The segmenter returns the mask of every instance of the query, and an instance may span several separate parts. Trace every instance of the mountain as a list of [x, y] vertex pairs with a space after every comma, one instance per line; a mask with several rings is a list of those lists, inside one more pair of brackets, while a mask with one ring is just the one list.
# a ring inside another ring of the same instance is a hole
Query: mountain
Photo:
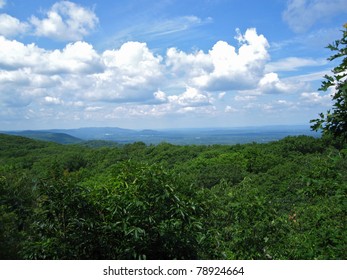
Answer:
[[155, 130], [151, 129], [135, 130], [116, 127], [91, 127], [72, 129], [49, 130], [55, 133], [65, 133], [87, 141], [93, 140], [114, 141], [121, 144], [137, 142], [141, 141], [147, 144], [157, 144], [164, 142], [181, 145], [195, 144], [199, 145], [222, 144], [238, 144], [255, 142], [264, 143], [281, 139], [287, 136], [306, 135], [318, 137], [319, 134], [310, 130], [309, 126], [303, 125], [294, 125], [290, 126], [279, 125], [275, 126], [248, 127], [226, 128], [203, 128], [165, 129]]
[[76, 137], [70, 135], [66, 133], [58, 133], [47, 131], [41, 131], [28, 130], [24, 131], [18, 131], [2, 132], [4, 133], [12, 135], [20, 136], [29, 138], [37, 140], [41, 140], [46, 141], [53, 142], [61, 144], [75, 144], [80, 143], [84, 140], [82, 140]]
[[77, 138], [85, 140], [110, 140], [118, 142], [118, 138], [122, 138], [129, 139], [129, 137], [137, 134], [138, 132], [134, 130], [115, 127], [83, 127], [85, 128], [67, 129], [53, 129], [48, 131], [55, 133], [65, 133]]
[[[31, 138], [55, 142], [63, 144], [71, 144], [94, 140], [111, 141], [123, 144], [137, 142], [143, 142], [147, 144], [158, 144], [162, 142], [166, 142], [179, 145], [188, 145], [192, 144], [201, 145], [224, 144], [239, 144], [255, 142], [260, 143], [264, 143], [279, 140], [287, 136], [309, 135], [310, 136], [319, 137], [319, 133], [313, 132], [308, 126], [300, 125], [295, 126], [273, 126], [251, 127], [225, 128], [201, 128], [179, 129], [151, 130], [153, 129], [136, 130], [113, 127], [90, 127], [71, 129], [56, 129], [41, 131], [26, 131], [4, 132], [10, 134], [19, 135]], [[100, 145], [93, 142], [92, 145]]]

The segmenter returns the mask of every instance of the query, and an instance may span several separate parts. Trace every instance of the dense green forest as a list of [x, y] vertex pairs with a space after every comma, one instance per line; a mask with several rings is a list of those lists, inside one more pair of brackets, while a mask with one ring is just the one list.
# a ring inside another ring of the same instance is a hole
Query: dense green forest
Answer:
[[121, 145], [95, 141], [83, 144], [65, 145], [0, 134], [0, 259], [347, 259], [346, 215], [347, 165], [347, 147], [328, 137], [316, 138], [306, 136], [288, 137], [281, 140], [264, 144], [222, 145], [197, 145], [181, 146], [164, 143], [156, 145], [147, 145], [141, 142]]

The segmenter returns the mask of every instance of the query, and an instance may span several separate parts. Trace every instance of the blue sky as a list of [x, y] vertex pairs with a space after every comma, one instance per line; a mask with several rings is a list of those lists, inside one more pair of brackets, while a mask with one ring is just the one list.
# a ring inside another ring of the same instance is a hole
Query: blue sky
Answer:
[[318, 91], [323, 76], [331, 70], [334, 65], [326, 59], [332, 53], [324, 47], [341, 36], [342, 25], [346, 23], [347, 7], [345, 0], [268, 0], [264, 1], [240, 0], [162, 0], [90, 0], [80, 1], [34, 0], [30, 1], [12, 0], [0, 0], [0, 130], [25, 129], [69, 128], [93, 126], [115, 126], [127, 128], [228, 127], [282, 124], [309, 124], [309, 120], [330, 108], [332, 90], [326, 93]]

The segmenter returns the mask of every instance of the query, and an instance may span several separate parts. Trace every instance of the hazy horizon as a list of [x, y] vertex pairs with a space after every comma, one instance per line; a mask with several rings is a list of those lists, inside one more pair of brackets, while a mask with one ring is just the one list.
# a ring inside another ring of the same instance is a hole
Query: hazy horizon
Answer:
[[142, 142], [146, 144], [159, 144], [164, 142], [179, 145], [194, 145], [227, 144], [229, 145], [255, 142], [260, 143], [265, 143], [282, 139], [288, 136], [296, 136], [303, 135], [317, 137], [319, 133], [312, 131], [307, 125], [290, 125], [284, 126], [278, 125], [276, 126], [258, 126], [238, 127], [182, 128], [152, 129], [139, 129], [135, 130], [131, 129], [116, 127], [87, 127], [71, 129], [23, 130], [3, 131], [3, 133], [25, 137], [40, 140], [56, 142], [62, 144], [76, 144], [84, 141], [97, 140], [105, 140], [124, 144], [127, 143]]
[[235, 126], [209, 126], [203, 127], [205, 126], [197, 127], [167, 127], [159, 128], [151, 127], [153, 128], [145, 127], [140, 127], [136, 128], [116, 126], [91, 126], [71, 127], [67, 128], [62, 127], [48, 128], [50, 127], [44, 128], [37, 128], [33, 129], [29, 128], [17, 129], [0, 129], [0, 131], [8, 132], [15, 131], [42, 131], [67, 130], [90, 129], [100, 129], [104, 128], [119, 129], [139, 131], [146, 130], [162, 131], [179, 130], [212, 130], [216, 129], [225, 130], [242, 129], [265, 128], [291, 128], [298, 127], [310, 129], [310, 124], [277, 124], [269, 125], [265, 124], [263, 125], [257, 125]]

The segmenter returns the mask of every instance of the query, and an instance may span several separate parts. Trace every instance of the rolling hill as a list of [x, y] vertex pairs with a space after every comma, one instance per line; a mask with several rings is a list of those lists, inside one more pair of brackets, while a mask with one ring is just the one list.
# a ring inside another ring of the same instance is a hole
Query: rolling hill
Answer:
[[48, 131], [41, 131], [27, 130], [25, 131], [12, 131], [8, 132], [8, 131], [2, 133], [19, 136], [25, 137], [37, 140], [41, 140], [46, 141], [53, 142], [61, 144], [74, 144], [81, 143], [83, 140], [65, 133], [59, 133]]

